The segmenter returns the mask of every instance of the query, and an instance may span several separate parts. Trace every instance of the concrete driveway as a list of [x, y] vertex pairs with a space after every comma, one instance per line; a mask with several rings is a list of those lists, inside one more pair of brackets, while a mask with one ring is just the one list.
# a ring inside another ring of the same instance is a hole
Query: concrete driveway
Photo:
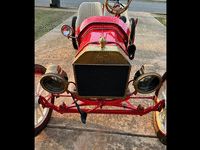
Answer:
[[[86, 124], [82, 124], [80, 118], [80, 114], [60, 114], [54, 111], [53, 111], [51, 119], [47, 126], [35, 139], [35, 150], [46, 149], [50, 150], [53, 149], [63, 149], [72, 150], [76, 149], [93, 150], [105, 150], [124, 149], [128, 150], [141, 149], [166, 149], [166, 146], [161, 143], [156, 136], [154, 130], [153, 125], [152, 112], [144, 116], [122, 115], [91, 114], [88, 114]], [[150, 13], [142, 12], [137, 12], [129, 11], [129, 17], [139, 18], [136, 30], [135, 44], [137, 48], [135, 58], [132, 62], [133, 66], [131, 72], [130, 78], [133, 78], [136, 71], [140, 68], [142, 64], [153, 64], [155, 67], [157, 72], [163, 75], [166, 70], [166, 27], [158, 22]], [[62, 68], [68, 74], [69, 80], [74, 81], [73, 76], [72, 62], [75, 57], [77, 51], [73, 49], [71, 40], [63, 36], [60, 32], [60, 27], [64, 24], [71, 24], [71, 17], [48, 33], [35, 41], [35, 63], [43, 65], [46, 67], [51, 64], [59, 64]], [[140, 104], [145, 107], [152, 106], [153, 102], [149, 100], [130, 100], [130, 103], [137, 107]], [[73, 102], [70, 98], [59, 98], [55, 100], [55, 105], [60, 105], [64, 100], [66, 104]], [[131, 85], [129, 90], [133, 91], [133, 87]], [[72, 90], [73, 86], [68, 88]]]

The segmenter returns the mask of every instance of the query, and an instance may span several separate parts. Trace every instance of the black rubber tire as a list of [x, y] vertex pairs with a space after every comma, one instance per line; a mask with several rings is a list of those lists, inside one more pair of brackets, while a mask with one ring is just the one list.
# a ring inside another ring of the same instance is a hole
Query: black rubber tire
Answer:
[[[50, 109], [47, 116], [40, 126], [39, 125], [36, 129], [35, 127], [35, 136], [36, 136], [45, 128], [49, 121], [52, 114], [52, 111], [54, 110]], [[45, 67], [41, 65], [35, 64], [35, 70], [34, 74], [37, 73], [45, 74], [44, 73], [46, 72], [46, 68]], [[54, 97], [52, 97], [51, 102], [53, 105], [54, 103]]]
[[[156, 117], [156, 113], [154, 110], [153, 115], [153, 120], [155, 132], [161, 143], [164, 143], [162, 144], [167, 145], [167, 136], [165, 135], [161, 132], [160, 131], [157, 124]], [[165, 72], [165, 73], [162, 77], [162, 84], [167, 78], [167, 72]], [[158, 97], [158, 95], [160, 88], [155, 92], [156, 97], [157, 95]], [[154, 104], [155, 106], [155, 101]]]
[[135, 42], [132, 43], [132, 41], [135, 35], [135, 27], [136, 23], [135, 25], [135, 19], [134, 18], [130, 18], [129, 23], [130, 21], [130, 39], [129, 44], [132, 44]]
[[[75, 36], [75, 26], [76, 22], [77, 16], [74, 16], [72, 19], [72, 24], [71, 24], [74, 31], [74, 34], [73, 32], [72, 36]], [[72, 42], [74, 49], [78, 49], [77, 43], [75, 38], [72, 38]]]

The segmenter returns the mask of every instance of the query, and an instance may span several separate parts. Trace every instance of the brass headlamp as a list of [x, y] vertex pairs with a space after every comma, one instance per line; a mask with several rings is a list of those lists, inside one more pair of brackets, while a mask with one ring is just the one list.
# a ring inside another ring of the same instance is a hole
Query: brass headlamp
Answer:
[[133, 85], [135, 89], [135, 91], [141, 93], [145, 94], [150, 93], [156, 90], [160, 87], [162, 82], [162, 78], [159, 74], [155, 72], [153, 65], [144, 65], [135, 73]]
[[49, 65], [47, 68], [47, 69], [44, 75], [41, 77], [40, 82], [41, 86], [47, 91], [54, 94], [60, 94], [66, 91], [68, 87], [68, 78], [66, 72], [64, 70], [63, 71], [59, 65]]

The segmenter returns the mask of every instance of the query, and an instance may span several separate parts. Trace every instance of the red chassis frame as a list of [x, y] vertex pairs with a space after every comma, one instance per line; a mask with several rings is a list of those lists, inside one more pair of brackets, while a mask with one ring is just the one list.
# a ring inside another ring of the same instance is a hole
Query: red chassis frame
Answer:
[[[142, 116], [152, 111], [161, 111], [165, 104], [165, 101], [163, 100], [157, 102], [157, 98], [156, 96], [144, 97], [132, 97], [132, 95], [136, 95], [138, 93], [134, 91], [124, 99], [107, 100], [105, 99], [88, 99], [78, 98], [73, 92], [72, 94], [77, 103], [78, 100], [82, 101], [77, 104], [80, 106], [88, 106], [93, 105], [97, 106], [92, 109], [81, 109], [83, 113], [84, 112], [88, 113], [105, 114], [121, 114], [138, 115]], [[51, 103], [49, 103], [49, 100], [53, 97], [57, 97], [55, 98], [62, 97], [72, 97], [71, 94], [72, 93], [68, 90], [66, 91], [68, 95], [55, 94], [51, 94], [51, 95], [47, 100], [42, 96], [39, 97], [39, 103], [42, 104], [43, 108], [50, 108], [62, 114], [65, 113], [79, 113], [78, 109], [74, 109], [73, 107], [77, 107], [76, 106], [74, 102], [68, 105], [64, 104], [64, 103], [58, 107]], [[144, 107], [140, 105], [137, 107], [135, 107], [128, 102], [129, 99], [150, 99], [154, 100], [155, 104], [155, 106], [151, 106], [145, 109]], [[121, 110], [117, 109], [113, 110], [103, 110], [102, 107], [105, 106], [112, 106], [126, 108], [130, 110]], [[127, 104], [122, 103], [124, 100], [126, 103]], [[100, 109], [96, 110], [98, 109], [96, 108], [102, 108]]]

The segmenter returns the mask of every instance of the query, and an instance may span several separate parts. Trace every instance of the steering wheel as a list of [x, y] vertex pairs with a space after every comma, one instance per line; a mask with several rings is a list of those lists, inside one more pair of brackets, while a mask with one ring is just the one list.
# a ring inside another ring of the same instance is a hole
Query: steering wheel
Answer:
[[[105, 0], [105, 4], [104, 5], [109, 13], [113, 14], [118, 15], [122, 13], [127, 10], [132, 0], [127, 0], [127, 5], [125, 6], [120, 2], [118, 1], [120, 0], [116, 0], [116, 1], [114, 5], [115, 6], [110, 6], [112, 5], [108, 4], [108, 0]], [[119, 7], [122, 6], [122, 8]]]

